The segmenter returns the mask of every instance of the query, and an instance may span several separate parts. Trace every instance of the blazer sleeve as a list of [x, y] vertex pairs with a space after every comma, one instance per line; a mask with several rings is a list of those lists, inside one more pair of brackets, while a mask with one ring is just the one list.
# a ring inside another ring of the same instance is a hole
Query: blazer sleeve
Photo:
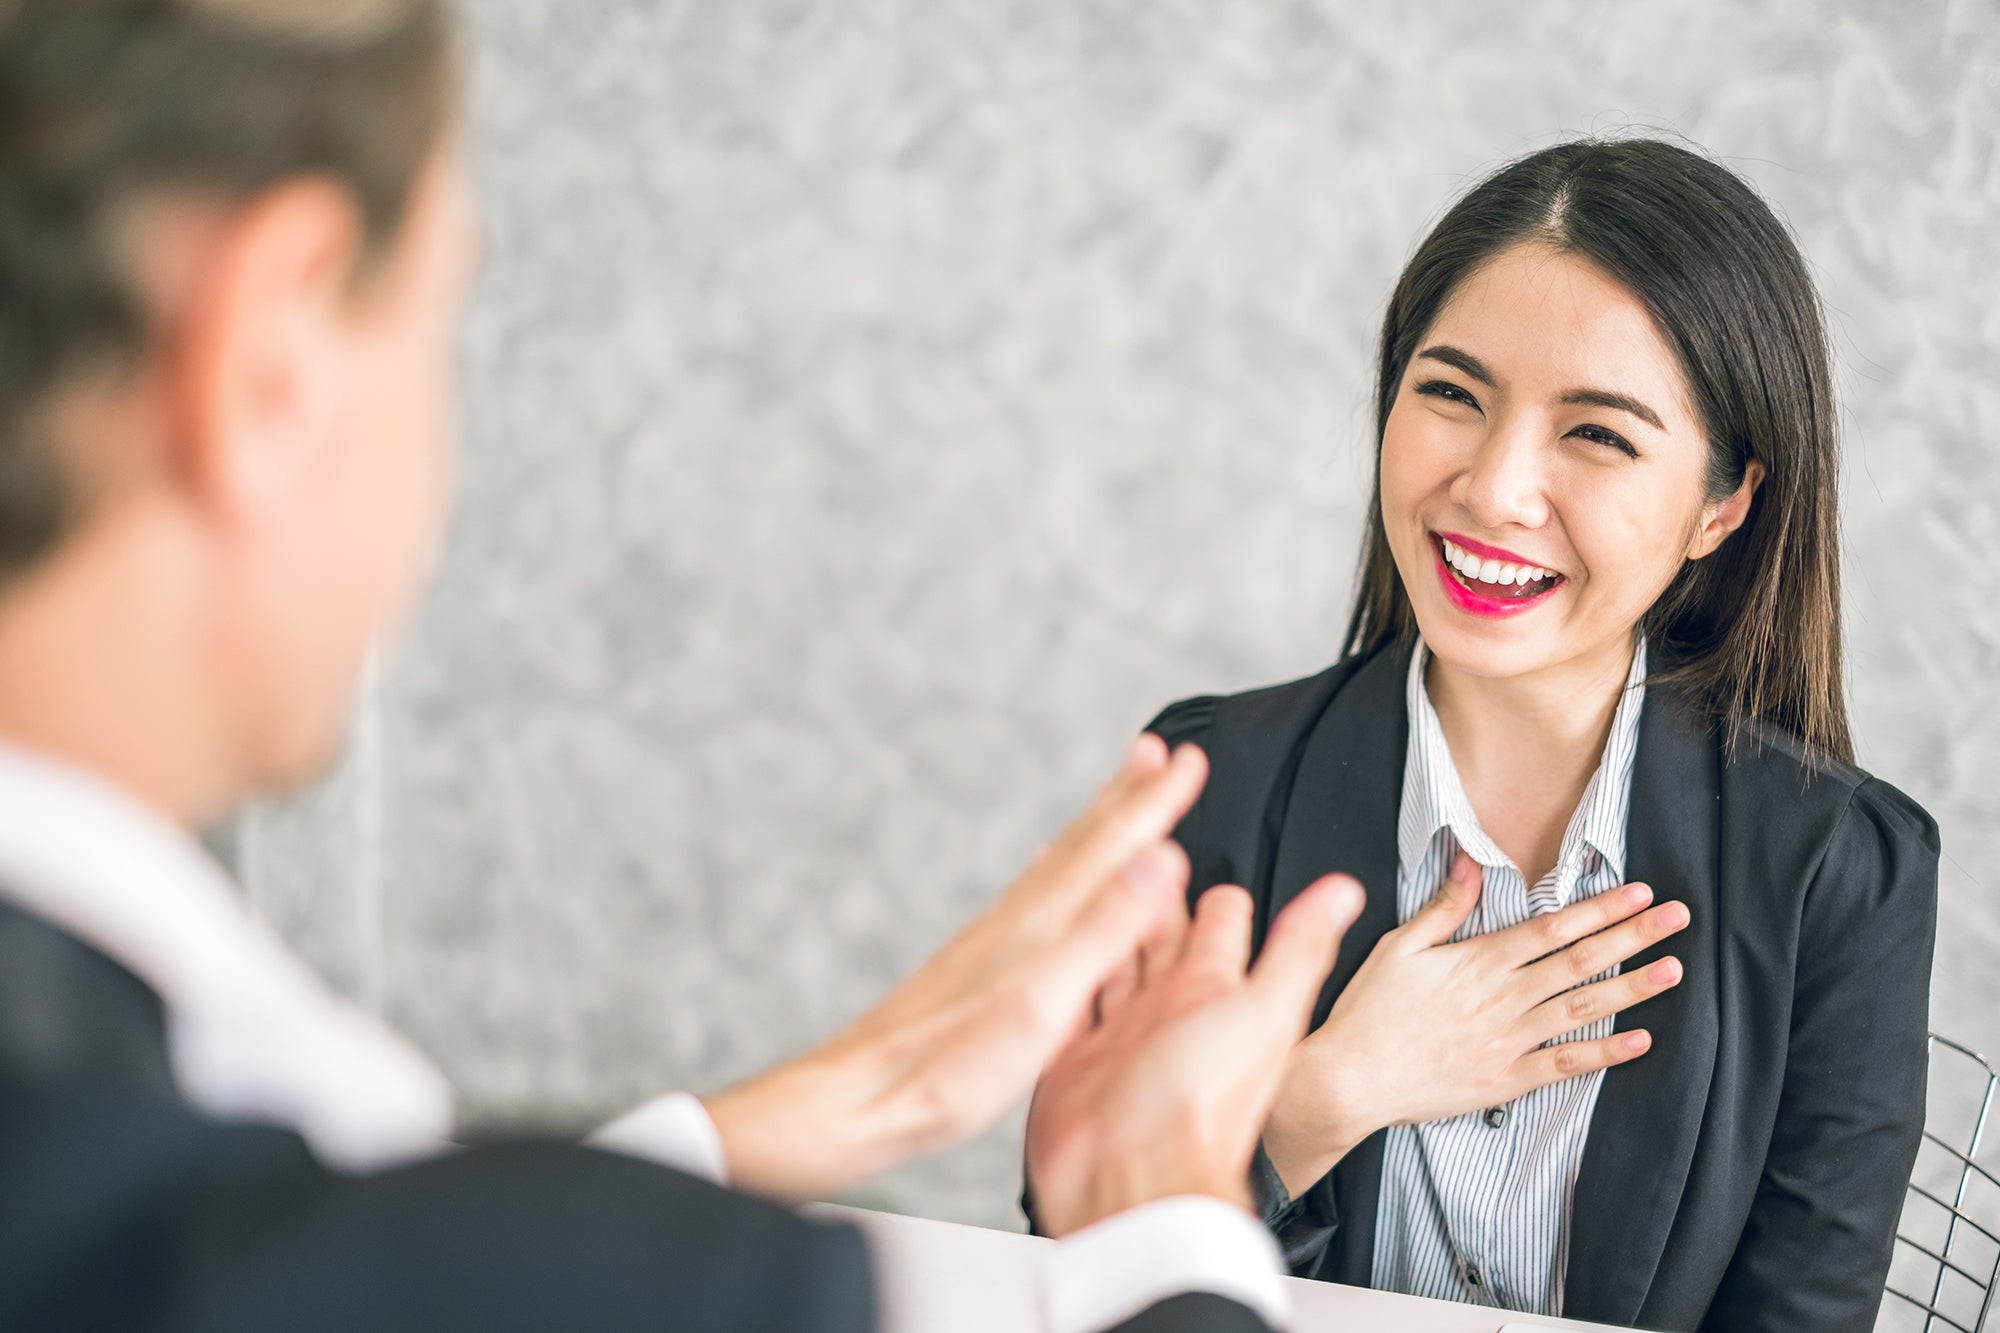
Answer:
[[1245, 1306], [1221, 1296], [1208, 1293], [1185, 1293], [1160, 1302], [1128, 1321], [1119, 1325], [1108, 1333], [1273, 1333], [1263, 1319]]
[[401, 1169], [353, 1177], [324, 1169], [291, 1131], [215, 1121], [182, 1102], [169, 1079], [159, 999], [119, 965], [36, 919], [0, 907], [0, 1265], [0, 1328], [237, 1332], [260, 1330], [432, 1333], [441, 1329], [654, 1331], [673, 1327], [863, 1333], [875, 1326], [873, 1283], [864, 1242], [853, 1228], [819, 1223], [640, 1160], [549, 1141], [463, 1150]]
[[[1171, 749], [1190, 743], [1205, 747], [1215, 718], [1219, 699], [1213, 696], [1200, 696], [1177, 702], [1166, 707], [1146, 726], [1145, 731], [1160, 736]], [[1205, 795], [1198, 799], [1176, 828], [1175, 837], [1189, 853], [1197, 867], [1201, 823], [1206, 801]], [[1197, 875], [1189, 884], [1190, 906], [1212, 884], [1202, 883]]]
[[1937, 826], [1921, 808], [1890, 786], [1869, 778], [1856, 790], [1835, 830], [1803, 904], [1787, 1062], [1775, 1128], [1746, 1226], [1701, 1328], [1759, 1333], [1810, 1328], [1825, 1333], [1870, 1333], [1889, 1269], [1894, 1235], [1924, 1125], [1929, 984], [1935, 931], [1939, 845]]

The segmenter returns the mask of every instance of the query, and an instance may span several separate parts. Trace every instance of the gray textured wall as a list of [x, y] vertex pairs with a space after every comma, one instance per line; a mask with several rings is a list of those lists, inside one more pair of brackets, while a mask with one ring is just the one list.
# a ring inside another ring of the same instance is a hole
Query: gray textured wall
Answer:
[[[475, 0], [476, 137], [491, 249], [465, 339], [466, 453], [458, 516], [429, 605], [369, 688], [348, 765], [320, 791], [246, 819], [237, 846], [255, 900], [341, 985], [381, 1008], [446, 1064], [474, 1118], [577, 1124], [669, 1084], [710, 1088], [812, 1040], [858, 1010], [985, 899], [1112, 763], [1125, 736], [1168, 698], [1296, 676], [1329, 660], [1343, 615], [1366, 480], [1365, 361], [1382, 300], [1419, 231], [1469, 175], [1565, 132], [1645, 124], [1684, 131], [1753, 177], [1796, 226], [1836, 315], [1848, 424], [1849, 610], [1863, 762], [1928, 804], [1947, 839], [1936, 1024], [2000, 1050], [2000, 625], [1990, 573], [2000, 560], [2000, 10], [1989, 0], [1942, 3], [1112, 3], [1107, 0]], [[1011, 1218], [1015, 1126], [869, 1194], [893, 1207], [997, 1224]]]

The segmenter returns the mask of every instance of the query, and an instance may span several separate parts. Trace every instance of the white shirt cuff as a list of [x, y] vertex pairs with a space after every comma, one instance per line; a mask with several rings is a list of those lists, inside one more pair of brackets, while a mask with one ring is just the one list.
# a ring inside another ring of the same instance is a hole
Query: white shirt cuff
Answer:
[[1163, 1199], [1123, 1212], [1078, 1232], [1049, 1248], [1041, 1266], [1041, 1290], [1044, 1325], [1048, 1333], [1103, 1333], [1171, 1296], [1203, 1291], [1231, 1299], [1249, 1308], [1274, 1329], [1286, 1328], [1290, 1312], [1281, 1253], [1267, 1228], [1243, 1209], [1204, 1195]]
[[727, 1184], [727, 1166], [721, 1137], [702, 1103], [690, 1093], [676, 1092], [656, 1097], [615, 1118], [590, 1136], [587, 1144], [648, 1159], [720, 1185]]

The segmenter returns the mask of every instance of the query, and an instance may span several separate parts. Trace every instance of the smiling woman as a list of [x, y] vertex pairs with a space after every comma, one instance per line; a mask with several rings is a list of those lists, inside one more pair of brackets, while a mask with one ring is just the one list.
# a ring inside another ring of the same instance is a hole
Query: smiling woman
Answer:
[[1263, 922], [1325, 871], [1353, 872], [1370, 892], [1267, 1124], [1254, 1185], [1297, 1273], [1479, 1304], [1662, 1329], [1868, 1330], [1923, 1118], [1926, 1008], [1936, 900], [1937, 826], [1903, 794], [1853, 767], [1841, 674], [1835, 416], [1826, 338], [1809, 272], [1782, 224], [1743, 181], [1699, 153], [1659, 140], [1565, 143], [1509, 164], [1458, 201], [1416, 250], [1387, 307], [1377, 385], [1378, 473], [1344, 660], [1310, 680], [1168, 707], [1151, 730], [1207, 749], [1212, 782], [1181, 828], [1197, 893], [1218, 882], [1247, 885]]
[[[1542, 428], [1562, 423], [1566, 462], [1586, 463], [1594, 448], [1637, 466], [1659, 449], [1669, 453], [1677, 499], [1715, 507], [1721, 530], [1689, 530], [1688, 559], [1674, 559], [1661, 586], [1643, 590], [1641, 628], [1661, 662], [1653, 682], [1676, 681], [1702, 709], [1732, 729], [1760, 717], [1837, 760], [1853, 757], [1841, 679], [1836, 415], [1821, 307], [1805, 264], [1783, 226], [1743, 180], [1697, 154], [1663, 142], [1569, 143], [1510, 164], [1460, 201], [1425, 240], [1401, 277], [1383, 324], [1376, 404], [1385, 467], [1399, 455], [1387, 437], [1410, 416], [1409, 394], [1456, 406], [1499, 432], [1539, 408]], [[1413, 635], [1418, 627], [1392, 544], [1377, 489], [1347, 650], [1361, 656]], [[1745, 523], [1750, 506], [1761, 512], [1724, 550], [1719, 539]]]

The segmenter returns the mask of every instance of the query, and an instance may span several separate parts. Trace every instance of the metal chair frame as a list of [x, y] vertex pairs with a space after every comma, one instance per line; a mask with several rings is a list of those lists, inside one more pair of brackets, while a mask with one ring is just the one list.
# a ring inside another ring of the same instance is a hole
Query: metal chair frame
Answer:
[[[1934, 1333], [1939, 1324], [1962, 1333], [1980, 1333], [1994, 1304], [1996, 1284], [2000, 1284], [2000, 1235], [1965, 1212], [1966, 1195], [1976, 1176], [2000, 1193], [2000, 1178], [1976, 1162], [2000, 1085], [2000, 1071], [1992, 1062], [1966, 1047], [1934, 1033], [1928, 1038], [1931, 1052], [1942, 1046], [1977, 1064], [1985, 1072], [1986, 1080], [1969, 1144], [1962, 1151], [1926, 1127], [1922, 1136], [1957, 1162], [1957, 1184], [1950, 1201], [1913, 1181], [1908, 1192], [1945, 1211], [1947, 1218], [1943, 1251], [1936, 1251], [1904, 1234], [1900, 1226], [1895, 1240], [1931, 1260], [1937, 1266], [1931, 1294], [1927, 1301], [1891, 1286], [1885, 1292], [1925, 1312], [1924, 1333]], [[1959, 1275], [1981, 1292], [1980, 1311], [1969, 1327], [1938, 1308], [1948, 1271]], [[1992, 1243], [1997, 1253], [1992, 1267], [1982, 1276], [1966, 1268], [1952, 1256], [1963, 1225]]]

